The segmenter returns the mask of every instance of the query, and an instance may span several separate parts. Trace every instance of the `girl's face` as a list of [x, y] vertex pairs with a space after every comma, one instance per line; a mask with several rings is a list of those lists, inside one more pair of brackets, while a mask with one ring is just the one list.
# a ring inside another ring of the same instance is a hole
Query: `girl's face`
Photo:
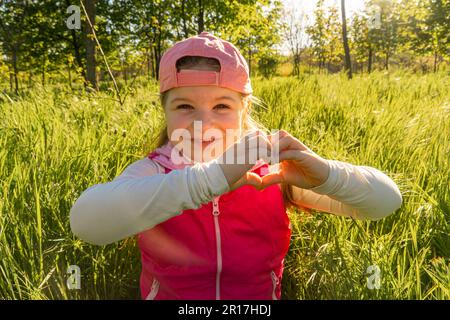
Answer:
[[241, 95], [237, 92], [226, 88], [215, 86], [190, 86], [171, 89], [167, 97], [165, 111], [169, 141], [173, 146], [177, 146], [178, 149], [183, 148], [183, 154], [197, 162], [199, 161], [204, 162], [218, 157], [232, 144], [237, 140], [241, 133], [242, 117], [244, 113], [245, 109], [242, 103]]

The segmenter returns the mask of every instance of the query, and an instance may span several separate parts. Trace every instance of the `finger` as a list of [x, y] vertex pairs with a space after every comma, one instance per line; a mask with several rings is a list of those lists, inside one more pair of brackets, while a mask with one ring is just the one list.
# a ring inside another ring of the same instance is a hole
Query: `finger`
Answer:
[[280, 140], [278, 144], [274, 144], [273, 147], [275, 153], [278, 149], [278, 153], [279, 152], [286, 150], [298, 150], [307, 152], [312, 154], [316, 154], [313, 151], [296, 138], [292, 136], [286, 136]]
[[266, 135], [262, 130], [258, 129], [248, 129], [250, 130], [246, 130], [243, 135], [243, 138], [247, 138], [248, 139], [253, 137], [263, 135], [261, 136], [266, 136]]
[[260, 130], [246, 130], [243, 136], [236, 142], [228, 147], [225, 151], [220, 158], [224, 163], [231, 164], [247, 164], [246, 157], [248, 160], [248, 151], [249, 141], [257, 138], [261, 134]]
[[281, 138], [278, 144], [279, 150], [282, 151], [288, 149], [305, 150], [305, 149], [302, 145], [297, 139], [292, 136], [286, 136], [282, 138]]
[[252, 185], [258, 189], [260, 189], [262, 184], [262, 180], [260, 176], [258, 174], [251, 172], [247, 172], [245, 176], [245, 184], [247, 184]]
[[243, 137], [236, 143], [228, 147], [221, 159], [226, 159], [227, 164], [244, 164], [248, 165], [253, 164], [259, 159], [262, 158], [268, 163], [271, 153], [271, 144], [265, 133], [261, 130], [252, 130], [247, 132], [247, 134]]
[[[294, 148], [298, 145], [299, 146], [301, 150], [307, 150], [313, 153], [315, 153], [313, 151], [298, 139], [289, 133], [285, 130], [280, 130], [274, 133], [273, 133], [268, 136], [269, 140], [272, 144], [273, 145], [280, 145], [280, 144], [283, 139], [283, 146], [287, 146], [284, 149], [289, 148]], [[280, 146], [279, 150], [283, 150]]]
[[249, 142], [248, 147], [248, 151], [249, 161], [254, 162], [259, 159], [263, 159], [265, 162], [270, 163], [270, 161], [272, 150], [272, 146], [269, 140], [266, 135], [259, 135], [252, 138], [247, 142]]
[[278, 130], [268, 135], [269, 140], [272, 144], [277, 142], [278, 141], [282, 138], [286, 136], [291, 135], [285, 130]]
[[284, 150], [279, 153], [279, 161], [288, 160], [302, 160], [309, 156], [311, 157], [311, 155], [308, 151], [304, 150]]
[[281, 171], [279, 172], [273, 172], [263, 176], [262, 181], [262, 185], [264, 188], [274, 184], [281, 183], [285, 180]]
[[230, 190], [234, 190], [244, 185], [249, 184], [254, 186], [258, 188], [260, 187], [262, 181], [260, 176], [254, 173], [250, 172], [246, 172], [240, 179], [233, 184]]

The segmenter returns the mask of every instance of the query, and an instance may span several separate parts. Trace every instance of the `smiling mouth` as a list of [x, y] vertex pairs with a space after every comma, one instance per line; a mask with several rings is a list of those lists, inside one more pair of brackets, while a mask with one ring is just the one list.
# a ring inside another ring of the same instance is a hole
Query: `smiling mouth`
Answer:
[[200, 143], [205, 144], [212, 143], [212, 142], [220, 140], [221, 139], [217, 139], [213, 137], [209, 140], [199, 140], [191, 139], [192, 142], [196, 143]]

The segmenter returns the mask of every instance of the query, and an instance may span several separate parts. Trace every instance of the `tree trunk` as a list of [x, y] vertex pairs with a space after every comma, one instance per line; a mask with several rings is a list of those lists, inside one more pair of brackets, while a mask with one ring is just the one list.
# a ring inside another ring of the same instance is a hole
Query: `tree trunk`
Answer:
[[372, 70], [372, 58], [373, 56], [372, 47], [370, 44], [369, 48], [368, 61], [368, 73], [370, 74]]
[[346, 20], [345, 7], [345, 0], [341, 0], [342, 23], [342, 28], [343, 42], [345, 54], [345, 67], [347, 74], [348, 78], [351, 79], [352, 77], [351, 63], [350, 52], [348, 43], [347, 32]]
[[202, 2], [202, 0], [198, 0], [198, 34], [199, 34], [204, 31], [204, 10]]
[[45, 86], [45, 64], [46, 60], [45, 62], [46, 58], [45, 60], [45, 54], [43, 54], [42, 59], [43, 60], [42, 63], [42, 67], [41, 72], [42, 70], [42, 84], [44, 88]]
[[149, 50], [151, 65], [151, 74], [153, 78], [153, 79], [157, 79], [156, 72], [156, 67], [154, 49], [153, 43]]
[[17, 55], [16, 48], [14, 47], [12, 55], [13, 55], [13, 71], [14, 77], [15, 89], [15, 93], [18, 94], [19, 90], [18, 76], [17, 59]]
[[147, 75], [149, 81], [151, 78], [151, 61], [150, 50], [148, 47], [146, 50], [147, 67]]
[[127, 69], [125, 63], [124, 65], [124, 61], [121, 61], [122, 67], [122, 71], [125, 83], [126, 86], [127, 84]]
[[80, 50], [80, 45], [78, 42], [77, 36], [75, 30], [72, 29], [71, 32], [71, 37], [72, 43], [74, 50], [75, 55], [75, 59], [79, 68], [81, 68], [81, 74], [83, 78], [83, 79], [87, 81], [86, 75], [85, 68], [83, 64], [81, 55]]
[[438, 53], [436, 49], [434, 52], [434, 67], [433, 69], [435, 74], [437, 71], [437, 67]]
[[10, 92], [14, 91], [13, 90], [13, 70], [12, 72], [10, 67], [8, 67], [9, 69], [9, 74], [10, 78], [9, 76], [10, 88]]
[[388, 70], [389, 70], [389, 54], [390, 53], [386, 52], [385, 57], [385, 69]]
[[159, 66], [161, 55], [161, 30], [159, 30], [159, 32], [156, 38], [157, 38], [156, 42], [156, 46], [154, 46], [154, 52], [155, 68], [155, 72], [156, 80], [159, 80]]
[[[96, 61], [95, 57], [96, 51], [96, 45], [95, 40], [93, 36], [93, 31], [88, 21], [86, 21], [85, 42], [86, 40], [86, 58], [87, 76], [87, 80], [93, 89], [98, 90], [98, 87], [96, 71]], [[95, 17], [96, 15], [95, 0], [85, 0], [85, 4], [87, 15], [93, 27], [95, 26]]]
[[185, 4], [186, 0], [182, 0], [182, 16], [183, 30], [185, 38], [188, 38], [188, 33], [186, 17], [185, 8]]
[[300, 54], [298, 49], [297, 51], [294, 55], [294, 75], [298, 77], [299, 77], [300, 71], [299, 69], [300, 65]]
[[[83, 64], [81, 55], [80, 50], [80, 45], [78, 40], [77, 33], [75, 29], [71, 29], [70, 31], [71, 37], [71, 42], [74, 50], [75, 58], [78, 67], [81, 68], [81, 74], [84, 80], [87, 81], [86, 76], [85, 68]], [[67, 7], [71, 5], [71, 1], [70, 0], [66, 0], [65, 2]]]
[[68, 80], [70, 88], [72, 89], [72, 85], [71, 70], [71, 64], [69, 63], [67, 64], [68, 68]]

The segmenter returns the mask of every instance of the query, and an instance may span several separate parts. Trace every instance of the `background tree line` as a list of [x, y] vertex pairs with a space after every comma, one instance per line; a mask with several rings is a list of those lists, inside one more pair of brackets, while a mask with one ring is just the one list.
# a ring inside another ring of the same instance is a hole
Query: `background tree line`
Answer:
[[[297, 15], [291, 10], [285, 10], [280, 0], [152, 0], [13, 0], [0, 0], [0, 83], [7, 83], [10, 91], [18, 91], [23, 87], [30, 86], [36, 81], [46, 84], [50, 77], [63, 77], [71, 84], [81, 80], [84, 85], [96, 89], [111, 78], [106, 67], [105, 58], [109, 65], [113, 77], [121, 78], [126, 85], [138, 74], [157, 81], [159, 61], [165, 50], [175, 42], [206, 30], [234, 43], [242, 51], [250, 66], [252, 74], [271, 75], [275, 73], [280, 62], [285, 60], [279, 49], [284, 40], [288, 46], [294, 75], [300, 75], [300, 65], [304, 64], [310, 70], [337, 72], [345, 67], [345, 38], [348, 42], [349, 72], [370, 72], [376, 68], [388, 70], [392, 65], [429, 71], [437, 71], [442, 63], [450, 61], [450, 0], [367, 0], [365, 12], [355, 14], [350, 18], [342, 19], [344, 0], [338, 5], [324, 7], [324, 0], [319, 0], [313, 16]], [[80, 29], [68, 28], [67, 20], [71, 14], [66, 11], [72, 4], [80, 7]], [[380, 22], [378, 26], [371, 21], [378, 18]], [[98, 41], [104, 54], [99, 53]]]
[[[352, 61], [352, 70], [360, 72], [371, 72], [375, 67], [388, 70], [392, 64], [407, 68], [419, 68], [423, 71], [437, 71], [444, 60], [448, 63], [450, 55], [450, 1], [446, 0], [367, 0], [365, 4], [365, 11], [353, 14], [352, 19], [347, 21], [348, 37]], [[335, 6], [325, 9], [323, 0], [319, 0], [314, 15], [315, 20], [313, 24], [305, 28], [311, 39], [310, 46], [304, 49], [305, 56], [312, 59], [313, 63], [320, 69], [331, 71], [339, 70], [343, 65], [343, 60], [344, 53], [342, 37], [342, 24], [339, 14], [339, 9]]]

